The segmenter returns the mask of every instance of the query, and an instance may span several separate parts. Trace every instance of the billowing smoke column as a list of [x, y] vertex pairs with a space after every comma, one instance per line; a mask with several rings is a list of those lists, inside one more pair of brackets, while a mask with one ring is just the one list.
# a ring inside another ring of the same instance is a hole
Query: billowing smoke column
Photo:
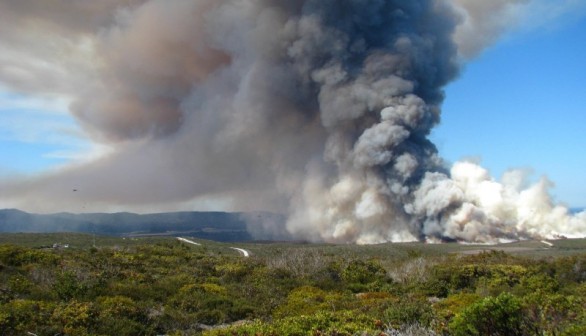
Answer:
[[310, 78], [308, 91], [316, 93], [319, 117], [325, 133], [324, 162], [310, 162], [301, 193], [296, 196], [289, 225], [292, 230], [303, 232], [317, 231], [322, 239], [329, 241], [353, 241], [361, 243], [423, 239], [422, 222], [410, 204], [415, 201], [415, 193], [427, 172], [442, 173], [443, 169], [434, 145], [425, 138], [439, 119], [439, 105], [442, 100], [442, 86], [456, 75], [456, 48], [451, 39], [456, 19], [448, 7], [433, 1], [404, 2], [400, 1], [380, 1], [367, 6], [360, 2], [323, 2], [309, 7], [312, 11], [296, 20], [298, 34], [288, 47], [288, 56], [295, 65], [302, 65], [297, 76]]
[[[73, 97], [72, 112], [95, 138], [112, 144], [116, 152], [97, 161], [23, 182], [3, 183], [3, 189], [28, 201], [48, 202], [71, 201], [65, 194], [55, 197], [63, 185], [73, 185], [83, 192], [84, 202], [106, 206], [113, 203], [131, 206], [179, 202], [205, 198], [229, 199], [236, 208], [284, 207], [289, 215], [287, 229], [298, 237], [315, 241], [369, 243], [393, 241], [447, 241], [491, 242], [514, 239], [586, 235], [586, 212], [571, 217], [564, 207], [552, 205], [546, 179], [528, 188], [520, 172], [510, 172], [499, 184], [479, 165], [463, 161], [447, 169], [427, 136], [439, 121], [444, 85], [457, 76], [459, 57], [479, 51], [478, 40], [469, 46], [471, 32], [496, 32], [498, 28], [480, 20], [477, 10], [485, 8], [475, 1], [405, 0], [156, 0], [130, 1], [123, 8], [106, 1], [101, 8], [87, 7], [74, 8], [78, 15], [94, 15], [91, 22], [64, 20], [58, 13], [50, 24], [60, 23], [79, 32], [69, 39], [86, 41], [85, 51], [97, 59], [96, 64], [81, 70], [86, 84], [61, 89]], [[518, 1], [497, 1], [489, 7], [493, 14]], [[26, 83], [13, 81], [13, 86], [26, 91]], [[16, 6], [10, 9], [16, 17], [20, 9]]]

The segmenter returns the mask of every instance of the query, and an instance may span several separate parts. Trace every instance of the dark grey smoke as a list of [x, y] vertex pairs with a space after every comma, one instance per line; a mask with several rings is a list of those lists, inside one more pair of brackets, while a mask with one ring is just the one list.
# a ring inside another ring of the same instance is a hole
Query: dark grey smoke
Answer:
[[[69, 84], [47, 86], [45, 92], [64, 94], [72, 99], [71, 112], [95, 139], [110, 145], [112, 152], [96, 161], [28, 180], [6, 181], [1, 184], [7, 204], [49, 209], [68, 207], [69, 211], [118, 207], [151, 211], [206, 203], [239, 210], [262, 209], [289, 213], [288, 230], [300, 238], [318, 241], [369, 243], [414, 240], [442, 240], [491, 241], [562, 234], [583, 235], [586, 231], [586, 213], [570, 217], [565, 208], [552, 205], [545, 180], [527, 189], [518, 173], [511, 173], [501, 184], [494, 181], [483, 168], [471, 163], [456, 163], [451, 170], [445, 167], [427, 135], [439, 121], [444, 86], [457, 76], [461, 58], [479, 50], [478, 44], [470, 45], [470, 32], [482, 32], [489, 42], [501, 26], [483, 20], [483, 10], [489, 19], [520, 1], [498, 1], [487, 7], [470, 0], [295, 0], [154, 0], [92, 6], [53, 0], [76, 19], [54, 10], [41, 17], [38, 3], [0, 4], [0, 13], [11, 13], [10, 20], [35, 24], [10, 29], [24, 36], [48, 36], [79, 53], [68, 61], [77, 66], [57, 77]], [[44, 91], [26, 77], [14, 72], [1, 77], [8, 84], [23, 91]], [[47, 60], [59, 63], [55, 50], [48, 47]], [[15, 48], [25, 49], [26, 40], [15, 39]], [[78, 19], [91, 13], [92, 21]]]

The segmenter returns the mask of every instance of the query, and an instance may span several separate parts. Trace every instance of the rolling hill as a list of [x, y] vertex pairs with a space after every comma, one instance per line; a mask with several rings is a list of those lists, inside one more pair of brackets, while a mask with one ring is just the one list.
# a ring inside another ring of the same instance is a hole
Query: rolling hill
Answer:
[[223, 241], [280, 240], [289, 240], [290, 238], [285, 229], [285, 218], [280, 215], [262, 212], [247, 213], [207, 212], [178, 212], [147, 214], [123, 213], [97, 213], [77, 214], [67, 213], [45, 214], [37, 214], [29, 213], [15, 209], [0, 210], [0, 232], [10, 233], [23, 232], [27, 233], [70, 232], [95, 233], [104, 235], [127, 236], [156, 235], [188, 235], [210, 240]]

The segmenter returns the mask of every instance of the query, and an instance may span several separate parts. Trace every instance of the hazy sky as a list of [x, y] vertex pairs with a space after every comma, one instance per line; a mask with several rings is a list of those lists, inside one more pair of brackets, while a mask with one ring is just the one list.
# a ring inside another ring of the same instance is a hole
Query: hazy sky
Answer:
[[[556, 184], [553, 193], [556, 200], [574, 207], [586, 206], [586, 117], [586, 1], [577, 0], [564, 2], [571, 11], [554, 12], [556, 2], [541, 1], [542, 5], [554, 3], [553, 7], [533, 6], [533, 12], [523, 15], [520, 23], [496, 43], [466, 63], [460, 77], [447, 87], [440, 126], [435, 129], [431, 138], [438, 147], [441, 156], [450, 162], [469, 157], [476, 158], [497, 177], [510, 168], [530, 168], [535, 178], [545, 175]], [[10, 91], [0, 82], [0, 175], [3, 179], [38, 174], [83, 160], [88, 160], [109, 150], [106, 145], [94, 143], [69, 113], [67, 100]], [[8, 52], [8, 48], [1, 48], [0, 53]]]

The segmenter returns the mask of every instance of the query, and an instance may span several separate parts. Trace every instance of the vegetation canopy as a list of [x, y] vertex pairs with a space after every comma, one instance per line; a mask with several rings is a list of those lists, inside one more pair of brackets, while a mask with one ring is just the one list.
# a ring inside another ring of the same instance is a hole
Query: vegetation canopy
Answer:
[[169, 237], [150, 237], [127, 239], [77, 234], [0, 234], [0, 334], [5, 335], [231, 335], [267, 336], [278, 335], [581, 335], [586, 334], [586, 240], [556, 240], [553, 247], [541, 246], [532, 241], [491, 247], [464, 245], [386, 244], [370, 246], [266, 243], [239, 245], [252, 253], [245, 258], [227, 244], [194, 239], [203, 245], [188, 244]]

